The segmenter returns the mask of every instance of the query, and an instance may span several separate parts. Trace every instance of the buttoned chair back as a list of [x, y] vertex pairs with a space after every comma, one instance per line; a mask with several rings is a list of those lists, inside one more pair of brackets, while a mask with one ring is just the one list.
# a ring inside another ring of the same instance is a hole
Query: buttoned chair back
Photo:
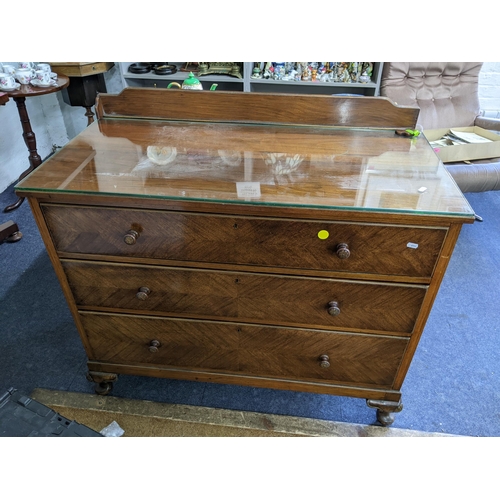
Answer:
[[[477, 126], [491, 130], [500, 131], [500, 120], [482, 117], [478, 92], [480, 72], [484, 63], [478, 62], [384, 62], [380, 91], [381, 96], [387, 97], [399, 105], [419, 107], [420, 111], [417, 122], [424, 130], [460, 127]], [[463, 192], [496, 190], [500, 189], [500, 157], [495, 159], [479, 160], [468, 163], [463, 162], [451, 164], [447, 162], [446, 166]]]

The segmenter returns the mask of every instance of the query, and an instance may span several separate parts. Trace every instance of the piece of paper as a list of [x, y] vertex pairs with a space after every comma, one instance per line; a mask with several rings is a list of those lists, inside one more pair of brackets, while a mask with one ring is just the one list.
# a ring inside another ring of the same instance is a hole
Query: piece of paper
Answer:
[[485, 143], [492, 142], [491, 140], [472, 132], [468, 132], [458, 131], [450, 128], [450, 134], [463, 141], [466, 143], [475, 144]]
[[236, 182], [237, 192], [237, 196], [240, 198], [259, 198], [261, 195], [260, 186], [260, 182]]

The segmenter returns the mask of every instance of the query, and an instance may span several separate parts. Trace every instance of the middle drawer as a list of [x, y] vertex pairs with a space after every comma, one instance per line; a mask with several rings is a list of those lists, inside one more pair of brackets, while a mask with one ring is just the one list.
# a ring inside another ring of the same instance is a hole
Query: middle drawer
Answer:
[[106, 264], [88, 261], [61, 260], [78, 308], [88, 309], [101, 308], [112, 310], [147, 311], [178, 317], [237, 320], [242, 322], [376, 332], [412, 333], [423, 300], [427, 290], [427, 286], [297, 277], [257, 273], [203, 270], [157, 266], [118, 264]]

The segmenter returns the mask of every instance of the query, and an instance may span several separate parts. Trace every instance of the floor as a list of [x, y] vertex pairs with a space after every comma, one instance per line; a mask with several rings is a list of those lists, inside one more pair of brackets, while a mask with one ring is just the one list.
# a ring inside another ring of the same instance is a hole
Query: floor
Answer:
[[[81, 393], [36, 389], [29, 395], [32, 399], [54, 410], [68, 419], [77, 421], [99, 432], [114, 421], [125, 435], [152, 436], [221, 437], [457, 437], [449, 434], [431, 433], [371, 425], [364, 425], [307, 418], [222, 409], [209, 407], [162, 403]], [[132, 421], [127, 419], [138, 418]]]
[[[499, 297], [500, 267], [500, 192], [467, 193], [468, 200], [485, 222], [464, 226], [441, 288], [403, 387], [403, 411], [397, 415], [392, 428], [407, 431], [473, 436], [500, 436], [500, 357], [498, 351], [500, 328], [500, 308], [496, 306]], [[0, 218], [0, 223], [12, 218], [18, 223], [24, 237], [18, 243], [0, 243], [0, 391], [13, 387], [29, 395], [35, 388], [93, 394], [93, 384], [86, 380], [86, 357], [70, 314], [27, 203], [23, 203], [19, 209]], [[270, 415], [309, 419], [323, 422], [370, 426], [376, 425], [375, 410], [367, 407], [364, 400], [288, 391], [129, 376], [121, 376], [111, 395], [121, 398]], [[16, 199], [11, 188], [0, 194], [0, 205], [4, 206]]]

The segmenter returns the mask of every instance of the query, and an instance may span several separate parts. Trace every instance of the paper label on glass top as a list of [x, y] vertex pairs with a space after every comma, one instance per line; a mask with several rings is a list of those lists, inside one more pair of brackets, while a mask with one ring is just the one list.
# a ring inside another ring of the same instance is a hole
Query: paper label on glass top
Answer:
[[260, 182], [236, 182], [237, 192], [237, 196], [240, 198], [259, 198], [261, 195], [260, 186]]

